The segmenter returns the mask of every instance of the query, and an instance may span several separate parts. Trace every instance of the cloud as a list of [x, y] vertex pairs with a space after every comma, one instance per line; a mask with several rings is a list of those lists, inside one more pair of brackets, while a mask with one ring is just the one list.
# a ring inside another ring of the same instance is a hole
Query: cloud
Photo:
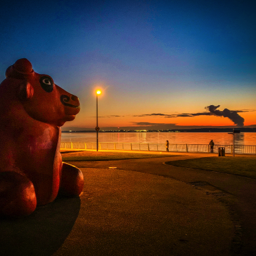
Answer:
[[[158, 116], [166, 118], [188, 117], [203, 116], [209, 116], [214, 115], [228, 117], [235, 123], [238, 125], [244, 126], [243, 125], [243, 123], [244, 119], [239, 115], [236, 113], [247, 112], [252, 112], [256, 110], [233, 110], [233, 111], [226, 109], [224, 109], [224, 111], [215, 110], [217, 111], [213, 112], [213, 107], [215, 106], [211, 105], [205, 108], [211, 112], [207, 112], [187, 113], [171, 114], [157, 113], [153, 113], [137, 115], [133, 115], [133, 117], [151, 117]], [[212, 111], [210, 111], [209, 107], [211, 107], [211, 108]], [[216, 108], [219, 107], [218, 105]]]
[[[125, 116], [117, 115], [108, 115], [106, 116], [99, 116], [99, 118], [116, 118], [123, 117]], [[96, 116], [92, 116], [90, 117], [94, 117]]]
[[169, 115], [161, 113], [150, 113], [152, 114], [147, 114], [135, 115], [132, 117], [140, 117], [155, 116], [163, 116], [164, 117], [171, 116], [173, 115]]
[[215, 105], [210, 105], [204, 108], [208, 109], [211, 112], [209, 113], [216, 116], [220, 116], [227, 117], [232, 121], [238, 126], [240, 127], [244, 126], [244, 118], [237, 114], [239, 112], [247, 112], [242, 110], [238, 111], [232, 111], [226, 108], [222, 111], [216, 109], [220, 107], [220, 105], [214, 106]]
[[201, 113], [194, 113], [190, 115], [193, 116], [203, 116], [201, 115], [206, 116], [212, 115], [211, 114], [207, 112], [203, 112]]
[[205, 115], [212, 115], [208, 112], [200, 112], [198, 113], [188, 113], [172, 114], [156, 113], [147, 114], [135, 115], [132, 117], [143, 117], [156, 116], [160, 116], [165, 118], [169, 118], [186, 117], [191, 117]]
[[123, 117], [124, 116], [116, 115], [110, 115], [105, 117], [110, 118], [117, 117], [115, 118], [119, 117]]
[[[133, 122], [134, 125], [141, 126], [149, 126], [158, 125], [161, 123], [157, 123], [145, 122]], [[166, 125], [168, 124], [163, 124]]]

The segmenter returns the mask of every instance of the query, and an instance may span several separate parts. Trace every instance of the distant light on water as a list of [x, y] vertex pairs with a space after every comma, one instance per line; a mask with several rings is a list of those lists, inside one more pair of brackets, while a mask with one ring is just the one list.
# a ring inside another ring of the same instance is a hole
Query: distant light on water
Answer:
[[[233, 143], [233, 136], [225, 132], [212, 132], [198, 133], [180, 132], [176, 133], [160, 132], [153, 132], [147, 133], [133, 132], [109, 133], [105, 132], [103, 133], [99, 133], [99, 137], [101, 142], [108, 142], [131, 143], [165, 143], [167, 139], [172, 144], [208, 144], [212, 139], [215, 144], [224, 144], [228, 145]], [[94, 142], [95, 134], [91, 132], [87, 133], [78, 133], [62, 133], [62, 142]], [[244, 133], [236, 134], [236, 144], [241, 145], [256, 145], [256, 133], [250, 132]]]

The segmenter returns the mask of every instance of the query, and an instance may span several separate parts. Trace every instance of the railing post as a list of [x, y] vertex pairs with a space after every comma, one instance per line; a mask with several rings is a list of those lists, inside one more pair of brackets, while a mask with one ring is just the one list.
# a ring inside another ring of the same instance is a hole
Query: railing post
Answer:
[[186, 152], [188, 152], [188, 145], [186, 143]]
[[150, 151], [149, 142], [148, 144], [148, 151]]
[[73, 149], [73, 143], [71, 141], [71, 149]]
[[132, 149], [132, 142], [131, 144], [131, 151]]

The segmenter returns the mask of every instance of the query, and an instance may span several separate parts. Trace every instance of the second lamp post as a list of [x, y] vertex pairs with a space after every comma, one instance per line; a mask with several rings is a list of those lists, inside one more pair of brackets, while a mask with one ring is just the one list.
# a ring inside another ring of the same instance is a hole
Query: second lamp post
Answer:
[[95, 127], [96, 133], [96, 149], [98, 152], [98, 133], [100, 129], [98, 126], [98, 97], [101, 93], [101, 90], [97, 90], [96, 93], [96, 129]]

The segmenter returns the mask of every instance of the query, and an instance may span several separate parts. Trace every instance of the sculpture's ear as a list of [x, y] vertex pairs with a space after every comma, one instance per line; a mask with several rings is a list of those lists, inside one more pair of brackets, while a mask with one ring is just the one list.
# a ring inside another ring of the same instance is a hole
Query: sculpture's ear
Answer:
[[18, 96], [20, 100], [24, 100], [32, 98], [34, 93], [34, 89], [30, 83], [26, 81], [24, 81], [19, 85]]

